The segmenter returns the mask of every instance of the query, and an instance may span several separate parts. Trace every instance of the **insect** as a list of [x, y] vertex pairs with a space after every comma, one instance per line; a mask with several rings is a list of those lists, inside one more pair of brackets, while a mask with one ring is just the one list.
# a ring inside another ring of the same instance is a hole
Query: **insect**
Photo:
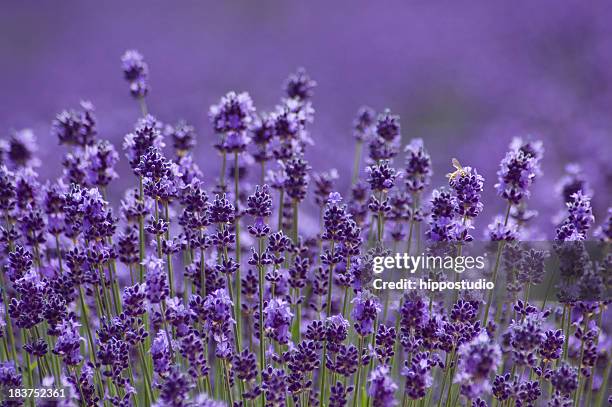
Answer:
[[456, 170], [453, 172], [446, 175], [449, 179], [449, 180], [453, 180], [455, 178], [459, 175], [465, 175], [466, 173], [465, 171], [458, 160], [459, 159], [453, 158], [452, 159], [452, 165]]

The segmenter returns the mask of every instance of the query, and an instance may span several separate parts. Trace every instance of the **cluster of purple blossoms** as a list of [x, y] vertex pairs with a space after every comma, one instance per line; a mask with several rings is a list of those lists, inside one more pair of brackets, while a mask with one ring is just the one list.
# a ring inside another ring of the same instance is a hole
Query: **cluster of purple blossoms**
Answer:
[[354, 327], [357, 333], [362, 336], [370, 335], [374, 329], [374, 322], [382, 308], [378, 298], [368, 291], [362, 290], [352, 299], [353, 308], [351, 312], [351, 317], [354, 322]]
[[369, 158], [376, 162], [383, 160], [389, 160], [395, 157], [399, 152], [399, 143], [401, 139], [399, 117], [391, 114], [390, 110], [386, 110], [378, 116], [374, 134], [369, 141]]
[[406, 162], [404, 180], [408, 191], [412, 193], [419, 193], [428, 186], [433, 172], [432, 169], [431, 159], [424, 147], [422, 139], [414, 139], [405, 147], [406, 157]]
[[395, 392], [398, 387], [389, 376], [389, 367], [382, 365], [372, 371], [369, 377], [368, 396], [370, 396], [372, 400], [372, 405], [375, 407], [390, 407], [396, 405]]
[[590, 197], [583, 194], [581, 190], [570, 196], [570, 200], [566, 203], [568, 215], [565, 220], [557, 229], [556, 240], [563, 241], [586, 240], [586, 234], [593, 224], [594, 222], [594, 218], [591, 206]]
[[491, 374], [495, 372], [501, 361], [501, 350], [498, 344], [491, 343], [491, 339], [486, 332], [482, 332], [471, 341], [463, 344], [459, 347], [457, 352], [459, 358], [458, 371], [455, 377], [455, 381], [461, 385], [461, 393], [465, 395], [470, 399], [491, 391], [491, 386], [489, 380]]
[[149, 91], [149, 85], [148, 81], [149, 69], [147, 64], [144, 60], [144, 57], [137, 50], [127, 50], [123, 55], [121, 59], [122, 67], [125, 79], [129, 84], [130, 93], [136, 98], [141, 99], [147, 95]]
[[498, 182], [495, 186], [500, 197], [506, 200], [513, 205], [517, 205], [523, 200], [528, 198], [530, 194], [529, 188], [535, 179], [540, 173], [540, 161], [543, 154], [543, 150], [540, 142], [529, 143], [525, 143], [520, 139], [515, 139], [510, 146], [510, 150], [502, 161], [498, 173]]

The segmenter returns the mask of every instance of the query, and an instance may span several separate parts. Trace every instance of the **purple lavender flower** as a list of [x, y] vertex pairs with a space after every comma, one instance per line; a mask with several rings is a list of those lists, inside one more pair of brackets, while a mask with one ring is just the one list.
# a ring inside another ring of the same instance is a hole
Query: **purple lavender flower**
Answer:
[[265, 370], [262, 371], [262, 385], [267, 403], [271, 406], [285, 407], [285, 400], [287, 389], [287, 380], [285, 371], [281, 369], [276, 369], [269, 365]]
[[[232, 330], [235, 323], [232, 312], [233, 303], [227, 293], [225, 289], [217, 289], [206, 296], [201, 308], [205, 322], [204, 323], [205, 328], [210, 332], [212, 337], [217, 345], [216, 353], [217, 357], [226, 358], [231, 356], [233, 349], [233, 343]], [[198, 302], [197, 297], [193, 297], [189, 304], [192, 308]]]
[[467, 233], [469, 228], [464, 225], [456, 218], [456, 214], [459, 212], [457, 202], [454, 196], [451, 195], [449, 191], [442, 189], [433, 191], [431, 201], [429, 229], [426, 232], [426, 236], [430, 241], [437, 242], [448, 242], [466, 240], [471, 240], [471, 236]]
[[197, 136], [195, 132], [195, 128], [184, 121], [180, 121], [174, 126], [166, 125], [164, 132], [165, 136], [170, 139], [178, 157], [183, 157], [195, 147]]
[[142, 156], [152, 147], [159, 149], [164, 147], [163, 137], [160, 128], [161, 124], [151, 115], [147, 115], [147, 116], [139, 120], [133, 133], [129, 133], [124, 137], [123, 148], [131, 166], [134, 170], [139, 166]]
[[149, 74], [148, 66], [144, 60], [143, 56], [137, 50], [127, 50], [121, 58], [123, 74], [130, 86], [130, 93], [136, 98], [142, 98], [146, 96], [149, 90], [148, 79], [148, 72]]
[[353, 304], [353, 308], [351, 312], [351, 317], [354, 321], [354, 327], [358, 334], [362, 336], [366, 336], [373, 333], [373, 325], [374, 321], [377, 317], [377, 315], [382, 309], [377, 297], [368, 291], [362, 289], [351, 302]]
[[354, 390], [352, 386], [345, 387], [339, 380], [335, 385], [331, 386], [330, 391], [330, 402], [329, 407], [346, 407], [348, 400], [348, 393]]
[[81, 362], [82, 358], [80, 352], [80, 345], [83, 340], [79, 333], [79, 324], [71, 320], [67, 320], [60, 326], [59, 330], [61, 333], [57, 338], [53, 352], [54, 353], [62, 357], [63, 361], [68, 365], [75, 365]]
[[6, 166], [2, 165], [0, 168], [0, 210], [5, 212], [11, 209], [14, 205], [15, 190], [16, 186], [15, 184], [14, 175]]
[[22, 376], [19, 372], [15, 365], [14, 361], [8, 361], [4, 362], [0, 362], [0, 387], [13, 388], [20, 387], [22, 383]]
[[407, 190], [412, 193], [418, 193], [428, 186], [433, 172], [432, 169], [431, 159], [424, 147], [422, 139], [413, 139], [405, 148], [406, 156], [406, 163], [404, 180]]
[[384, 365], [380, 365], [371, 372], [368, 379], [369, 385], [367, 391], [368, 396], [372, 398], [373, 407], [390, 407], [394, 406], [398, 403], [395, 399], [394, 394], [398, 387], [393, 381], [389, 375], [389, 367]]
[[495, 186], [499, 196], [515, 205], [520, 203], [524, 199], [528, 198], [530, 194], [529, 188], [539, 172], [539, 167], [537, 159], [532, 155], [524, 152], [520, 149], [511, 149], [502, 161], [498, 173], [498, 182]]
[[163, 260], [157, 257], [149, 256], [142, 263], [146, 270], [145, 281], [145, 288], [146, 296], [150, 303], [157, 304], [165, 300], [169, 294], [169, 290], [168, 279], [166, 274]]
[[562, 197], [564, 202], [567, 203], [571, 201], [572, 195], [578, 192], [581, 192], [586, 195], [592, 195], [592, 192], [580, 165], [575, 163], [566, 165], [564, 175], [558, 182], [556, 186], [556, 192]]
[[491, 241], [504, 241], [511, 242], [516, 240], [518, 236], [517, 226], [513, 224], [504, 225], [504, 219], [501, 217], [496, 217], [492, 223], [488, 225], [488, 235]]
[[612, 241], [612, 207], [608, 207], [607, 215], [604, 221], [596, 230], [594, 234], [598, 239], [604, 242], [608, 242]]
[[314, 193], [315, 197], [315, 203], [319, 206], [324, 205], [327, 201], [329, 196], [334, 190], [334, 183], [338, 178], [338, 173], [336, 169], [332, 169], [324, 172], [320, 172], [313, 174]]
[[556, 239], [561, 241], [574, 240], [584, 240], [588, 231], [594, 222], [590, 200], [590, 197], [585, 195], [580, 191], [570, 196], [571, 200], [566, 204], [568, 212], [568, 216], [562, 224], [557, 229], [557, 234]]
[[284, 188], [288, 196], [293, 199], [301, 202], [305, 197], [309, 181], [309, 177], [308, 172], [311, 168], [303, 157], [299, 156], [295, 156], [284, 163], [283, 167], [287, 177], [284, 183]]
[[427, 357], [427, 353], [417, 353], [412, 358], [411, 363], [405, 362], [406, 366], [402, 369], [401, 374], [406, 377], [405, 390], [407, 396], [414, 400], [423, 398], [426, 394], [427, 389], [431, 387], [433, 383], [433, 379], [431, 373], [431, 369], [436, 365]]
[[14, 131], [9, 139], [5, 148], [0, 148], [0, 151], [6, 149], [6, 154], [9, 164], [16, 168], [38, 166], [41, 162], [36, 158], [35, 154], [38, 149], [36, 138], [32, 130], [30, 129], [23, 129], [18, 131]]
[[545, 363], [550, 361], [559, 359], [561, 355], [562, 351], [562, 347], [565, 341], [565, 337], [562, 330], [558, 329], [559, 330], [549, 330], [544, 333], [545, 337], [538, 351], [540, 356]]
[[157, 332], [152, 342], [150, 350], [154, 370], [157, 374], [162, 375], [168, 372], [170, 368], [171, 359], [171, 355], [170, 348], [168, 341], [168, 334], [162, 330]]
[[498, 344], [494, 343], [485, 332], [482, 332], [469, 342], [462, 344], [458, 349], [457, 353], [459, 357], [458, 371], [454, 381], [461, 384], [461, 392], [469, 398], [473, 398], [481, 394], [491, 392], [491, 387], [489, 377], [497, 368], [501, 360], [501, 350]]
[[400, 174], [392, 167], [390, 165], [389, 161], [381, 161], [380, 163], [371, 165], [366, 169], [368, 173], [368, 182], [372, 191], [379, 192], [386, 192], [394, 187], [396, 179]]
[[265, 319], [264, 320], [264, 327], [268, 336], [272, 337], [273, 339], [281, 344], [285, 344], [288, 342], [290, 335], [289, 331], [293, 315], [287, 302], [278, 298], [272, 298], [268, 303], [264, 310]]
[[388, 160], [394, 157], [398, 154], [399, 150], [400, 131], [399, 116], [392, 115], [388, 109], [378, 116], [375, 133], [375, 137], [372, 137], [369, 143], [369, 156], [373, 161]]
[[475, 218], [483, 209], [483, 205], [481, 201], [481, 192], [483, 191], [484, 179], [476, 170], [469, 167], [463, 167], [456, 176], [450, 177], [449, 184], [454, 191], [456, 195], [457, 211], [460, 216], [467, 219]]
[[272, 212], [272, 200], [269, 191], [269, 186], [265, 185], [261, 186], [257, 185], [255, 188], [255, 192], [247, 198], [247, 206], [246, 213], [256, 218], [266, 218], [270, 216]]
[[309, 77], [304, 68], [299, 68], [296, 72], [288, 77], [285, 83], [285, 92], [289, 98], [301, 101], [305, 101], [309, 99], [313, 96], [313, 90], [317, 85], [317, 83]]
[[357, 116], [353, 122], [354, 129], [353, 134], [356, 140], [360, 142], [366, 141], [370, 139], [374, 133], [376, 121], [376, 114], [373, 109], [367, 106], [363, 106], [358, 110]]
[[253, 119], [253, 115], [255, 111], [252, 100], [248, 93], [244, 92], [238, 94], [234, 92], [229, 92], [222, 97], [218, 104], [210, 106], [209, 116], [214, 129], [217, 133], [238, 133], [245, 132], [249, 127]]
[[60, 144], [72, 145], [82, 147], [92, 145], [96, 140], [97, 135], [95, 109], [92, 103], [88, 101], [80, 101], [81, 111], [69, 110], [65, 110], [58, 114], [53, 122], [51, 131], [52, 135], [58, 138]]
[[185, 402], [189, 395], [189, 392], [193, 386], [186, 375], [181, 372], [178, 366], [173, 366], [169, 373], [160, 386], [160, 406], [177, 406], [175, 407], [185, 406]]

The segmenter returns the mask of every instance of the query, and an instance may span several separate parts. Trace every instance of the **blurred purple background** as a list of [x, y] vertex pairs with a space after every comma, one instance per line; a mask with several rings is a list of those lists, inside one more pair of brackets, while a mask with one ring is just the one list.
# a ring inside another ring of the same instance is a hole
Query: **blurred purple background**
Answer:
[[[149, 65], [152, 90], [148, 99], [151, 112], [165, 122], [175, 123], [180, 117], [195, 125], [199, 132], [198, 161], [210, 181], [217, 175], [218, 161], [210, 160], [214, 138], [206, 114], [209, 106], [228, 90], [249, 91], [260, 111], [271, 110], [279, 99], [284, 78], [299, 66], [304, 66], [319, 85], [314, 98], [315, 122], [310, 128], [316, 143], [308, 152], [316, 171], [336, 167], [341, 172], [341, 191], [345, 191], [352, 167], [353, 147], [350, 124], [359, 106], [366, 104], [378, 110], [388, 107], [401, 116], [403, 138], [423, 137], [435, 164], [434, 186], [442, 185], [452, 157], [477, 168], [486, 178], [485, 212], [477, 223], [484, 226], [503, 204], [494, 194], [495, 173], [512, 137], [533, 134], [545, 140], [544, 178], [537, 181], [530, 206], [537, 207], [546, 223], [563, 204], [554, 194], [554, 186], [567, 162], [580, 162], [593, 188], [597, 224], [611, 201], [612, 169], [612, 2], [592, 1], [445, 2], [435, 5], [425, 2], [305, 1], [238, 1], [119, 1], [96, 3], [79, 1], [43, 2], [28, 1], [4, 3], [0, 14], [0, 127], [7, 136], [10, 130], [31, 127], [38, 138], [45, 177], [59, 176], [62, 149], [49, 134], [51, 119], [64, 108], [78, 108], [79, 99], [91, 100], [96, 107], [101, 137], [111, 139], [119, 150], [123, 135], [130, 131], [139, 113], [137, 103], [131, 98], [121, 72], [119, 59], [126, 48], [140, 49]], [[116, 194], [133, 180], [124, 176], [110, 192]], [[118, 171], [125, 175], [128, 167], [123, 159]]]

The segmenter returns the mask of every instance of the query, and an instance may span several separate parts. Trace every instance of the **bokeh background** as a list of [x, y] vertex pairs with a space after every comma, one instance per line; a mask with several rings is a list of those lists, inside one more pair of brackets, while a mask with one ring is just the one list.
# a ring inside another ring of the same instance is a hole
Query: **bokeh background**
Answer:
[[[260, 111], [271, 110], [281, 97], [281, 85], [288, 74], [302, 65], [319, 84], [313, 101], [317, 114], [310, 131], [316, 142], [307, 156], [317, 171], [336, 167], [341, 174], [340, 191], [346, 190], [349, 181], [353, 154], [351, 123], [358, 108], [365, 103], [379, 111], [388, 107], [401, 116], [403, 138], [423, 137], [435, 164], [434, 186], [442, 185], [452, 157], [477, 168], [486, 178], [485, 212], [478, 222], [483, 227], [503, 204], [494, 195], [495, 173], [512, 137], [532, 134], [545, 140], [544, 176], [536, 184], [530, 205], [540, 210], [541, 222], [550, 227], [553, 214], [564, 207], [555, 193], [555, 184], [570, 161], [580, 163], [593, 189], [596, 216], [600, 222], [611, 199], [612, 171], [612, 3], [603, 1], [474, 1], [470, 2], [344, 1], [108, 1], [95, 3], [72, 0], [4, 2], [0, 8], [0, 131], [7, 137], [12, 129], [32, 128], [38, 138], [44, 178], [60, 176], [62, 148], [49, 134], [51, 120], [60, 110], [77, 107], [81, 99], [91, 100], [96, 107], [101, 137], [111, 139], [120, 150], [122, 137], [130, 131], [140, 111], [122, 77], [119, 58], [126, 48], [140, 49], [149, 64], [152, 90], [148, 99], [151, 112], [165, 122], [187, 119], [199, 132], [198, 162], [211, 181], [218, 173], [218, 163], [210, 146], [215, 141], [207, 117], [207, 108], [228, 90], [249, 91]], [[133, 179], [123, 176], [110, 191], [117, 196]], [[122, 160], [119, 173], [128, 174], [126, 163]]]

